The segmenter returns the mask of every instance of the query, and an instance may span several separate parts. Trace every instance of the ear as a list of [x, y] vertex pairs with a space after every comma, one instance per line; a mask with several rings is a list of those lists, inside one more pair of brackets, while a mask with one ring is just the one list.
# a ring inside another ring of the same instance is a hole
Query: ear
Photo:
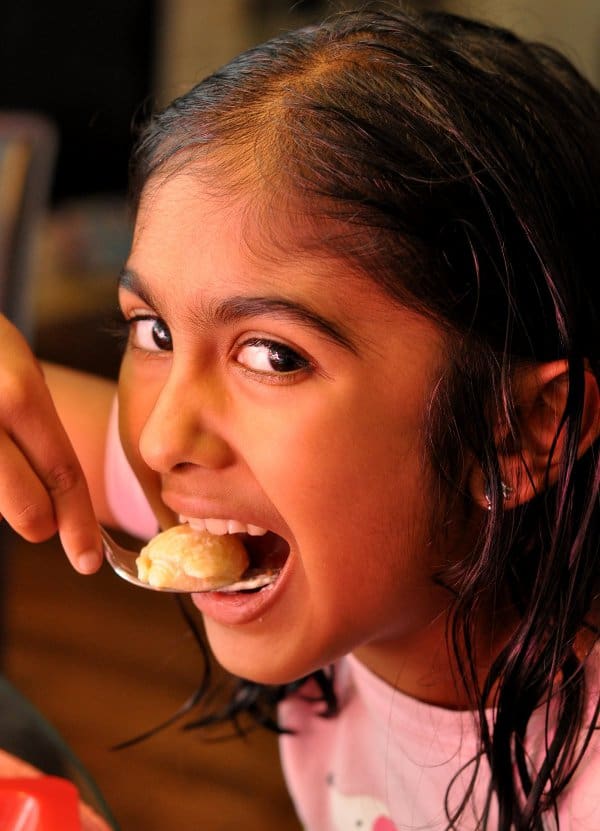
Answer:
[[[568, 396], [568, 367], [566, 361], [561, 360], [520, 369], [515, 373], [513, 390], [518, 421], [519, 443], [517, 448], [510, 437], [498, 430], [496, 436], [502, 481], [509, 489], [503, 505], [508, 509], [526, 503], [545, 488], [554, 484], [557, 480], [564, 449], [565, 429], [560, 427]], [[584, 391], [581, 428], [577, 453], [578, 458], [585, 453], [600, 434], [600, 393], [595, 376], [587, 367], [584, 373]], [[487, 509], [489, 505], [485, 492], [486, 488], [482, 473], [480, 469], [471, 476], [471, 490], [476, 502]]]

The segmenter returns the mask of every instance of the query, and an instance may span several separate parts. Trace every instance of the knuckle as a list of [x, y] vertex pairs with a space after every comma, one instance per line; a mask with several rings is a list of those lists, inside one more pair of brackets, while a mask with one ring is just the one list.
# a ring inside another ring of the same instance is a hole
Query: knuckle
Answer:
[[28, 503], [28, 504], [17, 513], [14, 520], [13, 525], [16, 531], [30, 541], [34, 542], [41, 541], [51, 534], [53, 530], [50, 526], [52, 525], [51, 516], [46, 506], [36, 502]]
[[4, 372], [0, 377], [0, 394], [2, 399], [5, 412], [17, 415], [23, 412], [26, 407], [31, 404], [32, 396], [31, 382], [28, 377], [24, 375], [18, 376], [11, 373]]
[[60, 495], [68, 493], [78, 485], [80, 477], [76, 465], [72, 464], [62, 464], [54, 467], [46, 474], [45, 480], [49, 491], [54, 495]]

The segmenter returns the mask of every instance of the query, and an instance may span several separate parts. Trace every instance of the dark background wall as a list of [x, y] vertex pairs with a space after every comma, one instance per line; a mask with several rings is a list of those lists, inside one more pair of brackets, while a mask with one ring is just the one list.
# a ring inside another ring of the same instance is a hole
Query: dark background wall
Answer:
[[127, 163], [132, 137], [132, 121], [137, 113], [148, 104], [152, 88], [156, 32], [156, 0], [88, 0], [79, 3], [72, 0], [0, 0], [0, 108], [36, 109], [53, 117], [60, 131], [60, 147], [53, 193], [54, 202], [73, 196], [94, 193], [120, 193], [126, 190]]

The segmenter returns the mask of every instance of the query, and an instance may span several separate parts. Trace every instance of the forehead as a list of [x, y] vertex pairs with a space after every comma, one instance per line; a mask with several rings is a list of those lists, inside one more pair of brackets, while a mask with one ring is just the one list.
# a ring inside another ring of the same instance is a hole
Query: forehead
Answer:
[[[320, 296], [327, 291], [342, 293], [351, 289], [387, 309], [397, 304], [371, 278], [338, 252], [341, 235], [351, 233], [352, 229], [337, 227], [334, 221], [321, 219], [287, 194], [275, 193], [264, 185], [241, 187], [224, 185], [201, 164], [188, 166], [151, 180], [142, 193], [135, 227], [131, 258], [137, 271], [147, 276], [168, 270], [171, 280], [186, 273], [196, 279], [212, 275], [224, 284], [231, 286], [249, 281], [269, 285], [282, 292], [299, 290]], [[336, 247], [329, 244], [335, 235]], [[143, 268], [137, 264], [144, 260]]]
[[301, 255], [331, 259], [334, 249], [329, 245], [336, 223], [333, 219], [324, 220], [316, 199], [305, 194], [299, 195], [287, 181], [284, 173], [271, 174], [256, 162], [253, 166], [240, 164], [240, 168], [232, 175], [229, 163], [221, 166], [220, 159], [210, 158], [172, 160], [168, 167], [151, 178], [142, 191], [136, 221], [136, 230], [142, 230], [150, 220], [173, 224], [176, 216], [180, 232], [184, 232], [188, 223], [197, 225], [200, 221], [207, 228], [216, 224], [234, 234], [237, 247], [250, 257], [254, 254], [263, 259], [278, 259]]

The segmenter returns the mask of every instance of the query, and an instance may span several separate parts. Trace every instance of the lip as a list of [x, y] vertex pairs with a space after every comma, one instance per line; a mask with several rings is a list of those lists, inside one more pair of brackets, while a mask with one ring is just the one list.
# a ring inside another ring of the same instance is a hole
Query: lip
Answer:
[[249, 593], [205, 592], [191, 594], [192, 601], [201, 613], [217, 623], [229, 626], [248, 624], [263, 617], [284, 591], [293, 571], [294, 555], [291, 550], [278, 578], [273, 583], [257, 592]]

